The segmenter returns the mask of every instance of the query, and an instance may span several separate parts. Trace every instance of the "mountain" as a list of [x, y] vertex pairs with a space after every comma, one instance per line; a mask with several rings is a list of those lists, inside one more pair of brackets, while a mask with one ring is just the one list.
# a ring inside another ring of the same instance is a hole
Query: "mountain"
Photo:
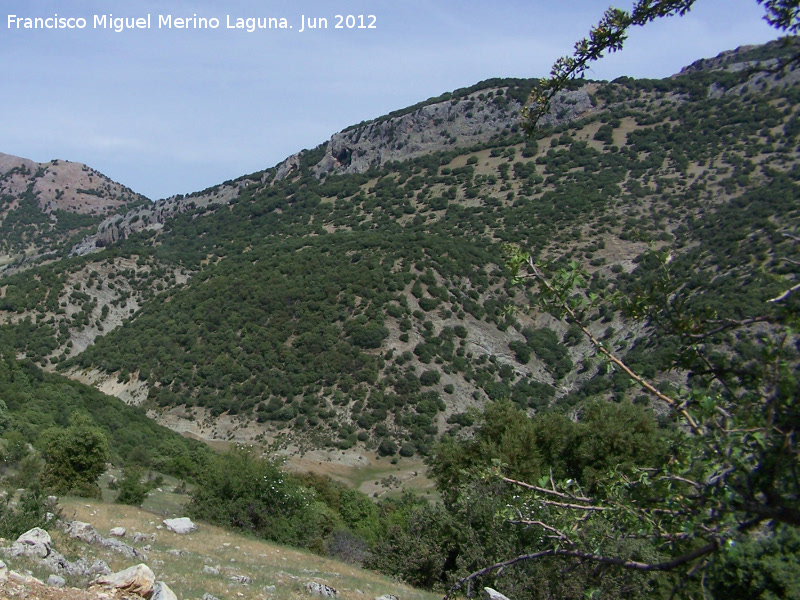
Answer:
[[69, 246], [69, 242], [84, 235], [111, 214], [125, 212], [132, 207], [147, 202], [146, 198], [111, 180], [97, 171], [83, 164], [59, 160], [54, 160], [47, 163], [36, 163], [28, 159], [0, 153], [0, 272], [8, 271]]
[[[750, 319], [791, 280], [792, 232], [797, 232], [799, 93], [796, 70], [772, 71], [773, 60], [787, 51], [780, 43], [724, 53], [663, 80], [576, 81], [558, 97], [547, 120], [531, 139], [524, 136], [517, 120], [534, 80], [492, 79], [337, 133], [326, 143], [288, 158], [277, 166], [197, 193], [145, 204], [107, 218], [85, 237], [51, 244], [64, 258], [0, 279], [0, 345], [142, 407], [164, 424], [206, 438], [282, 444], [295, 448], [369, 449], [384, 455], [424, 455], [441, 433], [470, 427], [472, 410], [492, 399], [508, 398], [529, 411], [573, 411], [591, 397], [650, 402], [623, 377], [605, 369], [579, 332], [546, 313], [523, 310], [531, 302], [528, 289], [512, 285], [503, 267], [502, 243], [517, 243], [541, 262], [584, 264], [590, 289], [600, 295], [634, 298], [657, 285], [666, 263], [671, 284], [686, 291], [691, 309], [716, 319]], [[670, 362], [675, 341], [655, 323], [641, 323], [607, 307], [592, 320], [591, 331], [665, 389], [683, 384], [687, 375]], [[660, 265], [652, 251], [669, 252], [669, 260]], [[726, 349], [750, 352], [728, 339]]]

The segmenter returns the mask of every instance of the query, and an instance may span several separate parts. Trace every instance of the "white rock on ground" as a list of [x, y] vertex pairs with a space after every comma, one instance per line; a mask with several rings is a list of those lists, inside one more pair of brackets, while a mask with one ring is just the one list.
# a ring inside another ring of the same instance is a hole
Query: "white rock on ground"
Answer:
[[188, 517], [181, 517], [183, 518], [165, 519], [162, 524], [169, 530], [179, 534], [187, 534], [198, 528]]
[[115, 527], [110, 530], [109, 535], [115, 537], [124, 537], [126, 533], [126, 529], [123, 527]]
[[144, 597], [149, 598], [153, 594], [155, 585], [155, 577], [153, 571], [146, 565], [141, 563], [122, 571], [99, 577], [93, 583], [96, 585], [117, 589]]
[[178, 600], [176, 594], [171, 590], [167, 584], [162, 581], [156, 581], [153, 594], [150, 600]]
[[11, 556], [18, 556], [22, 555], [43, 558], [49, 555], [52, 549], [52, 539], [46, 531], [40, 528], [36, 527], [20, 535], [12, 545], [10, 551]]
[[495, 590], [493, 588], [485, 587], [483, 591], [483, 600], [510, 600], [506, 596]]
[[307, 582], [304, 587], [311, 594], [316, 595], [327, 598], [337, 598], [337, 591], [333, 588], [327, 585], [316, 582]]
[[96, 543], [101, 537], [93, 526], [88, 523], [77, 521], [71, 521], [66, 525], [65, 532], [69, 537], [83, 541], [86, 543], [91, 544]]

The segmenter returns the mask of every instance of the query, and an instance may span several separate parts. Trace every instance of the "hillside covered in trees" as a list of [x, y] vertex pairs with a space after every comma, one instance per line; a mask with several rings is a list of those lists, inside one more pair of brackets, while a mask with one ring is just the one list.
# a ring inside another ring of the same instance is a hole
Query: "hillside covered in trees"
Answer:
[[[796, 313], [796, 299], [784, 295], [797, 284], [800, 77], [794, 68], [771, 69], [790, 49], [779, 42], [725, 53], [664, 80], [575, 81], [559, 94], [537, 130], [528, 137], [518, 118], [535, 81], [495, 78], [334, 134], [331, 141], [274, 167], [194, 194], [141, 206], [98, 225], [80, 245], [74, 235], [47, 241], [48, 257], [0, 280], [0, 347], [9, 352], [0, 365], [0, 424], [6, 455], [16, 448], [14, 477], [25, 479], [25, 441], [36, 441], [45, 454], [60, 437], [77, 431], [69, 412], [86, 412], [112, 442], [108, 458], [203, 481], [191, 505], [199, 517], [324, 552], [338, 529], [366, 543], [363, 563], [425, 587], [447, 586], [490, 563], [539, 547], [547, 535], [520, 525], [531, 508], [508, 480], [523, 481], [588, 502], [615, 497], [603, 484], [609, 471], [623, 478], [666, 468], [687, 442], [686, 432], [668, 413], [667, 406], [599, 356], [604, 348], [646, 379], [667, 399], [708, 377], [726, 383], [730, 398], [768, 378], [762, 357], [773, 357], [775, 374], [797, 371], [797, 340], [772, 325], [771, 306], [788, 298], [783, 323]], [[424, 457], [443, 501], [435, 506], [409, 496], [378, 506], [317, 478], [283, 480], [276, 467], [241, 450], [213, 460], [200, 446], [163, 432], [143, 416], [190, 425], [204, 437], [300, 449], [356, 450], [394, 457]], [[663, 594], [672, 584], [661, 576], [636, 578], [579, 560], [572, 581], [546, 561], [507, 572], [509, 589], [538, 597], [580, 597], [587, 589], [622, 598]], [[541, 303], [541, 282], [514, 279], [506, 263], [515, 248], [586, 295], [585, 320], [561, 320], [565, 309]], [[715, 593], [729, 593], [738, 561], [759, 555], [780, 580], [781, 550], [796, 544], [796, 534], [777, 530], [716, 565]], [[608, 522], [592, 522], [589, 542], [654, 563], [688, 540], [689, 532], [665, 540], [612, 534]], [[231, 472], [253, 473], [278, 486], [292, 509], [277, 516], [257, 498], [230, 511]], [[41, 369], [89, 382], [137, 407], [106, 403], [100, 394]], [[793, 398], [796, 384], [775, 377], [776, 398]], [[549, 523], [549, 537], [572, 538]], [[485, 478], [501, 468], [506, 481]], [[716, 409], [699, 401], [697, 411]]]
[[[280, 431], [310, 444], [346, 448], [359, 444], [389, 452], [426, 453], [439, 434], [469, 422], [466, 410], [506, 397], [525, 410], [570, 410], [586, 399], [637, 397], [623, 377], [602, 372], [579, 334], [542, 314], [508, 313], [509, 305], [526, 305], [525, 291], [511, 288], [503, 270], [502, 243], [514, 243], [532, 251], [538, 260], [577, 261], [587, 266], [594, 292], [631, 294], [652, 276], [647, 251], [668, 249], [674, 255], [670, 275], [694, 291], [692, 300], [719, 318], [750, 316], [779, 291], [791, 244], [781, 235], [795, 228], [798, 118], [794, 71], [769, 75], [745, 65], [782, 51], [777, 46], [733, 53], [712, 69], [694, 68], [667, 80], [588, 82], [579, 86], [592, 103], [581, 115], [526, 138], [518, 125], [507, 125], [489, 140], [464, 147], [448, 136], [438, 150], [410, 160], [373, 165], [360, 173], [318, 173], [327, 145], [300, 154], [292, 170], [274, 169], [242, 178], [240, 193], [221, 206], [205, 203], [167, 220], [162, 229], [136, 231], [110, 247], [4, 278], [0, 300], [2, 344], [46, 367], [70, 373], [93, 368], [138, 391], [137, 402], [156, 411], [183, 405], [199, 421], [225, 413], [262, 424], [265, 439]], [[663, 386], [680, 385], [654, 327], [642, 329], [611, 310], [597, 317], [592, 329], [648, 374], [662, 373]], [[417, 109], [443, 105], [479, 124], [504, 106], [511, 111], [533, 83], [494, 80]]]

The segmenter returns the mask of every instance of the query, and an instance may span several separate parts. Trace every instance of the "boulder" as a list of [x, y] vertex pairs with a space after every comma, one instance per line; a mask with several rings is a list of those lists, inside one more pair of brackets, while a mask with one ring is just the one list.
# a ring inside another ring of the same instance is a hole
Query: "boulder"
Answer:
[[198, 527], [187, 517], [183, 517], [181, 518], [165, 519], [162, 524], [169, 530], [178, 534], [187, 534], [193, 531]]
[[483, 594], [483, 600], [510, 600], [506, 596], [497, 591], [492, 588], [484, 587]]
[[171, 590], [167, 584], [162, 581], [156, 581], [153, 594], [150, 600], [178, 600], [176, 594]]
[[11, 547], [10, 552], [10, 556], [19, 556], [21, 555], [33, 557], [43, 558], [48, 556], [52, 550], [52, 539], [46, 531], [40, 528], [36, 527], [20, 535]]
[[244, 585], [248, 585], [252, 583], [252, 579], [248, 576], [242, 575], [235, 575], [230, 577], [230, 581]]
[[326, 598], [337, 598], [337, 590], [327, 585], [316, 582], [307, 582], [304, 587], [308, 593]]
[[154, 543], [156, 540], [156, 534], [146, 534], [138, 532], [133, 532], [132, 539], [133, 543], [139, 543], [143, 542], [150, 543]]
[[149, 598], [154, 594], [155, 578], [153, 571], [146, 565], [141, 563], [122, 571], [99, 577], [92, 584], [120, 590], [130, 593], [136, 594], [145, 598]]
[[5, 563], [1, 560], [0, 561], [0, 581], [3, 581], [7, 579], [8, 575], [8, 569]]
[[126, 529], [123, 527], [115, 527], [110, 530], [109, 535], [115, 537], [124, 537], [126, 533]]
[[91, 544], [98, 542], [101, 538], [101, 537], [92, 525], [88, 523], [77, 521], [70, 521], [65, 528], [65, 532], [69, 537], [83, 541], [86, 543]]
[[398, 600], [400, 599], [396, 596], [392, 594], [385, 594], [374, 599], [377, 600]]
[[67, 581], [62, 577], [57, 575], [51, 574], [46, 581], [47, 585], [60, 588], [65, 586]]
[[220, 573], [219, 569], [209, 565], [204, 565], [203, 568], [203, 573], [211, 575], [219, 575]]
[[107, 575], [112, 572], [110, 568], [104, 560], [98, 559], [93, 562], [87, 569], [86, 572], [88, 576]]

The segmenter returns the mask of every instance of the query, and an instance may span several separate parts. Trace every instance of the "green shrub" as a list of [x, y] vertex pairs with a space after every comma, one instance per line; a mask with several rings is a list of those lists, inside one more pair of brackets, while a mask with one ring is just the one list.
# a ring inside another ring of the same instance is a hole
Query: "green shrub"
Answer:
[[8, 493], [0, 502], [0, 537], [13, 541], [23, 533], [35, 527], [46, 529], [51, 529], [61, 515], [57, 506], [48, 502], [46, 493], [38, 487], [23, 491], [17, 504], [12, 504], [12, 496]]

